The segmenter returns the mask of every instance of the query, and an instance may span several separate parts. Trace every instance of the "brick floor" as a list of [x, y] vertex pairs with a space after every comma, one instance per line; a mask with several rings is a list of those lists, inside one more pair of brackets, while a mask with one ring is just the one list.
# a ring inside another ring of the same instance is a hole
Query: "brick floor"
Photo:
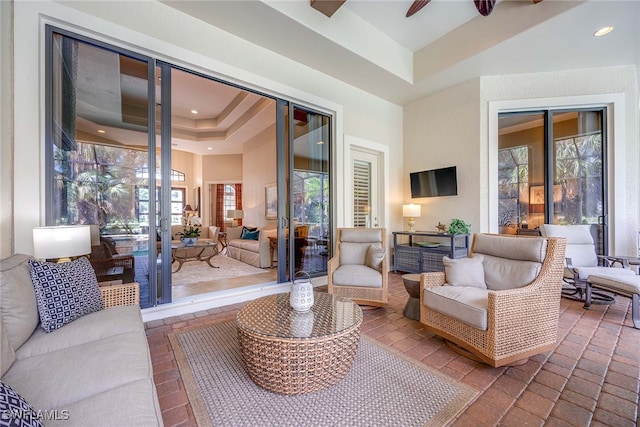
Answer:
[[[417, 361], [437, 368], [443, 373], [474, 387], [482, 392], [450, 425], [462, 427], [499, 425], [508, 426], [541, 425], [550, 426], [637, 426], [640, 383], [640, 330], [633, 329], [630, 317], [630, 299], [618, 297], [613, 305], [592, 305], [591, 310], [584, 310], [579, 302], [562, 299], [558, 343], [554, 351], [533, 357], [524, 365], [516, 367], [492, 368], [457, 355], [445, 346], [441, 339], [423, 330], [418, 321], [403, 318], [402, 311], [408, 296], [402, 284], [401, 275], [391, 273], [389, 303], [387, 307], [374, 310], [365, 310], [361, 333], [392, 347]], [[195, 325], [201, 325], [225, 319], [232, 319], [243, 304], [235, 305], [148, 322], [146, 328], [154, 371], [154, 375], [165, 426], [192, 426], [196, 425], [167, 335]]]

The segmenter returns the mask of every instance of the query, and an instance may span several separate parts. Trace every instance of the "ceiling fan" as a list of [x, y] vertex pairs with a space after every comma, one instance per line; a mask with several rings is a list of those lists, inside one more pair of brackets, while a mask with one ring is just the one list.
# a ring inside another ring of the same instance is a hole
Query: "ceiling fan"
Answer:
[[[477, 10], [483, 16], [487, 16], [491, 13], [496, 2], [496, 0], [473, 0]], [[407, 12], [406, 17], [409, 17], [416, 13], [429, 3], [432, 0], [415, 0]], [[532, 0], [535, 5], [543, 0]]]

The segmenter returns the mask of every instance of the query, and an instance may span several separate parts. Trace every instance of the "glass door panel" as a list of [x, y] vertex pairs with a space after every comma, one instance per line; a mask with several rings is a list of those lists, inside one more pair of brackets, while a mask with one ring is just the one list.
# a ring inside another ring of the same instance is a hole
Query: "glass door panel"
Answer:
[[604, 149], [603, 110], [597, 111], [576, 111], [554, 112], [553, 117], [553, 189], [552, 194], [553, 206], [552, 215], [554, 224], [592, 224], [592, 231], [601, 253], [606, 253], [606, 207], [604, 191]]
[[114, 244], [118, 257], [132, 259], [124, 268], [122, 279], [136, 281], [140, 286], [142, 308], [155, 305], [155, 290], [149, 282], [148, 271], [149, 243], [155, 240], [155, 231], [149, 228], [149, 195], [140, 189], [148, 188], [149, 152], [148, 148], [149, 134], [148, 94], [149, 90], [149, 60], [143, 57], [135, 57], [116, 52], [104, 46], [94, 44], [47, 27], [47, 91], [52, 102], [47, 110], [47, 182], [49, 190], [46, 194], [46, 222], [50, 225], [81, 224], [98, 224], [101, 236], [91, 244], [99, 248], [105, 240]]
[[544, 123], [545, 113], [522, 113], [500, 114], [499, 119], [498, 158], [498, 218], [499, 232], [503, 234], [516, 234], [520, 230], [535, 229], [544, 223], [544, 152], [545, 130]]
[[293, 264], [293, 272], [303, 270], [313, 277], [326, 274], [327, 266], [330, 223], [329, 225], [330, 201], [329, 149], [331, 141], [330, 117], [293, 105], [289, 131], [292, 162], [288, 179], [291, 183], [290, 206], [290, 215], [288, 245], [295, 249], [289, 253], [288, 262]]

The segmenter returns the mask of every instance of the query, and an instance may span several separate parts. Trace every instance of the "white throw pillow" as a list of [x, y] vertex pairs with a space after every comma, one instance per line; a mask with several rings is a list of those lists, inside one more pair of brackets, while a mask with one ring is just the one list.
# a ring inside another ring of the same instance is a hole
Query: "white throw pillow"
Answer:
[[483, 259], [482, 255], [477, 255], [470, 258], [464, 258], [452, 259], [446, 256], [443, 257], [443, 263], [445, 267], [445, 279], [447, 283], [453, 286], [466, 286], [486, 289], [484, 274]]

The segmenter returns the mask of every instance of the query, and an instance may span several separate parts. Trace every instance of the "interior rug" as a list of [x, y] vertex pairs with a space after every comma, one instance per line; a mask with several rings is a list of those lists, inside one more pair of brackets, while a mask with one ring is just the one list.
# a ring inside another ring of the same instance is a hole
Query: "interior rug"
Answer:
[[458, 381], [444, 375], [366, 337], [361, 337], [355, 360], [347, 376], [337, 384], [324, 390], [308, 394], [287, 396], [268, 391], [255, 384], [245, 371], [240, 353], [235, 321], [227, 321], [177, 333], [170, 333], [169, 336], [190, 402], [199, 426], [444, 426], [477, 397], [478, 391]]
[[[218, 255], [210, 259], [211, 264], [219, 268], [212, 268], [204, 261], [190, 261], [183, 263], [182, 267], [179, 272], [172, 274], [172, 284], [175, 286], [230, 278], [248, 275], [265, 273], [268, 270], [257, 268], [251, 265], [223, 255]], [[173, 270], [177, 269], [179, 264], [176, 261], [172, 266]]]

